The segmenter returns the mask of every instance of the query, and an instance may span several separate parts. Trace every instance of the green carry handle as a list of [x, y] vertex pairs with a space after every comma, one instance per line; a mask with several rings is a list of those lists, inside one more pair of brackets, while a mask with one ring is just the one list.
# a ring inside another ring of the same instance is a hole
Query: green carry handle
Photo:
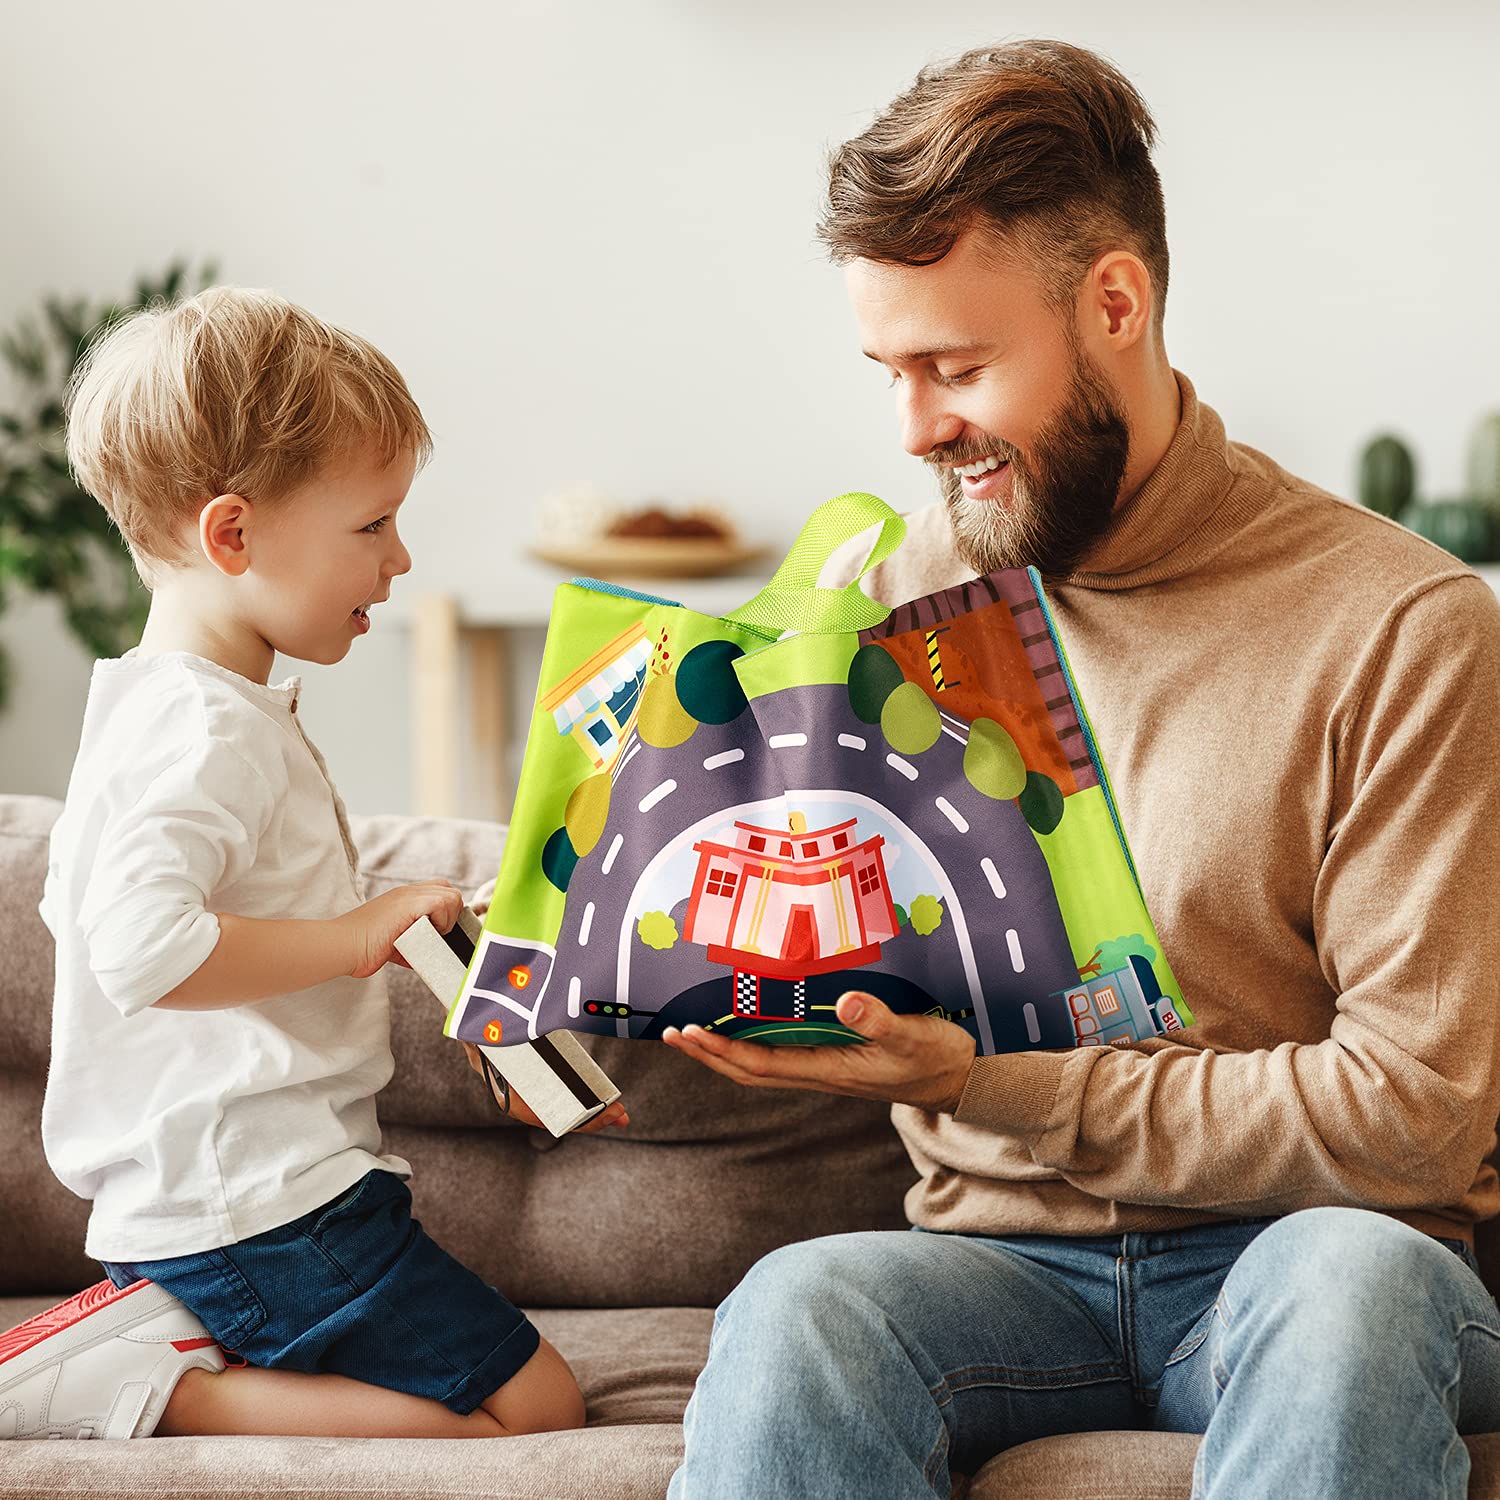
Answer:
[[[723, 618], [774, 639], [789, 630], [801, 634], [838, 633], [870, 628], [887, 618], [890, 607], [868, 597], [859, 587], [860, 580], [876, 565], [891, 555], [905, 538], [905, 520], [876, 496], [852, 491], [823, 503], [808, 519], [773, 578], [757, 595]], [[856, 576], [842, 589], [818, 587], [816, 581], [835, 550], [877, 522], [881, 527], [878, 538]]]

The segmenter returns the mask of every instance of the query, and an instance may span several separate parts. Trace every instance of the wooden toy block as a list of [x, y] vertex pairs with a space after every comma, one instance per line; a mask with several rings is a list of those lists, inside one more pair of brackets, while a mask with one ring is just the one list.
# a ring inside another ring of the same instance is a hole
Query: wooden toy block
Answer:
[[[504, 1046], [478, 1045], [485, 1064], [518, 1093], [554, 1137], [561, 1137], [591, 1119], [621, 1095], [619, 1090], [571, 1033], [557, 1031], [527, 1043]], [[483, 927], [479, 916], [466, 905], [451, 932], [441, 935], [425, 916], [395, 940], [395, 947], [446, 1010], [460, 991]]]

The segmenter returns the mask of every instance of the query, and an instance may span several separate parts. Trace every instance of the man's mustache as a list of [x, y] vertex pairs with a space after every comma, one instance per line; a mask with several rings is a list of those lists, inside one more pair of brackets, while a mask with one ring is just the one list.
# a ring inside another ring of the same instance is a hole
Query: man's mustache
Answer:
[[924, 462], [938, 468], [949, 468], [974, 462], [995, 454], [1008, 463], [1015, 455], [1015, 450], [1008, 444], [998, 439], [991, 438], [983, 441], [972, 440], [947, 446], [940, 450], [935, 450], [925, 455]]

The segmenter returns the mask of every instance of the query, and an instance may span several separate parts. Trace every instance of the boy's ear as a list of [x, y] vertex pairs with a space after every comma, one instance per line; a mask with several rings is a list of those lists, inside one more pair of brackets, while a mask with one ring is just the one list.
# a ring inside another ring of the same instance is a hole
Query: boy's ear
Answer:
[[243, 575], [250, 567], [249, 532], [253, 514], [252, 504], [242, 496], [227, 494], [216, 497], [203, 506], [198, 519], [198, 536], [200, 548], [209, 561], [226, 576], [235, 577]]

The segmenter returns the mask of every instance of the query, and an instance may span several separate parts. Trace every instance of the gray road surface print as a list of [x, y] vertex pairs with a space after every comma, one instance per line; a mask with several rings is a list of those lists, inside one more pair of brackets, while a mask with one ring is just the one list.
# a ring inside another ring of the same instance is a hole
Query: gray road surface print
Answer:
[[[842, 684], [791, 687], [760, 698], [727, 725], [700, 724], [684, 743], [662, 750], [632, 736], [615, 768], [609, 818], [595, 847], [575, 865], [545, 1001], [551, 1014], [542, 1025], [628, 1036], [656, 1035], [664, 1024], [719, 1023], [732, 1016], [732, 975], [699, 945], [681, 940], [695, 839], [724, 837], [735, 818], [785, 829], [789, 812], [833, 804], [866, 824], [887, 830], [887, 861], [895, 901], [921, 891], [940, 898], [943, 920], [925, 937], [909, 925], [882, 946], [878, 968], [808, 978], [808, 1006], [829, 1006], [848, 987], [871, 990], [899, 1010], [972, 1012], [960, 1020], [984, 1052], [1072, 1046], [1074, 1037], [1065, 1003], [1053, 993], [1077, 984], [1079, 976], [1043, 856], [1016, 803], [989, 799], [969, 783], [962, 768], [967, 725], [949, 718], [935, 744], [920, 755], [896, 756], [877, 727], [858, 720]], [[636, 932], [638, 917], [656, 909], [672, 915], [679, 939], [666, 948], [649, 947]], [[478, 982], [489, 989], [513, 960], [496, 949]], [[681, 883], [662, 891], [662, 877], [675, 870]]]

